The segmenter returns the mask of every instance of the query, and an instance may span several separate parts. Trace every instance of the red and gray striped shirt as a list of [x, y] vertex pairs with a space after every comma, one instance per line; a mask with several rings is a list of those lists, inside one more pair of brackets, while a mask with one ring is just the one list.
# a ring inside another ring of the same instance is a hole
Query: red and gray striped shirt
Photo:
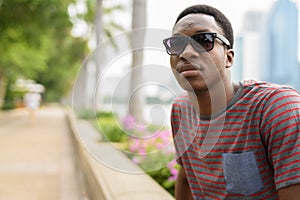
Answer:
[[187, 93], [182, 94], [176, 98], [173, 104], [171, 116], [171, 122], [174, 141], [178, 157], [178, 161], [184, 168], [194, 199], [236, 199], [240, 200], [247, 199], [278, 199], [277, 190], [290, 185], [300, 183], [300, 94], [291, 87], [262, 82], [250, 81], [244, 81], [226, 109], [218, 114], [209, 118], [199, 116], [196, 111]]

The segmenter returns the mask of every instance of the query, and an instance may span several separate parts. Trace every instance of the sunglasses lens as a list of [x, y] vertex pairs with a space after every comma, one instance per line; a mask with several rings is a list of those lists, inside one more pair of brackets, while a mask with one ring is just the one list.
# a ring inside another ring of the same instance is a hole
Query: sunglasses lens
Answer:
[[190, 37], [195, 41], [192, 46], [196, 49], [195, 50], [202, 52], [200, 51], [209, 51], [213, 49], [214, 45], [214, 38], [215, 38], [213, 34], [209, 33], [200, 33], [202, 34], [197, 34]]
[[181, 53], [183, 49], [186, 44], [186, 38], [184, 37], [173, 37], [166, 39], [164, 42], [168, 53], [172, 55], [177, 55]]
[[[190, 42], [195, 50], [199, 52], [203, 52], [212, 50], [214, 46], [214, 41], [215, 37], [216, 37], [214, 33], [199, 33], [201, 34], [196, 34], [189, 37], [187, 36], [172, 37], [164, 40], [164, 44], [169, 55], [178, 55], [182, 53], [188, 42]], [[188, 39], [192, 37], [192, 40]]]

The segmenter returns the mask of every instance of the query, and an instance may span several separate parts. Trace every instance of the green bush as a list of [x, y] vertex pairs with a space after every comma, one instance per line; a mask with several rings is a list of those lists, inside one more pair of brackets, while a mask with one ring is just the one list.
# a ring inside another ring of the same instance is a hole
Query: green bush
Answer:
[[95, 117], [95, 113], [91, 111], [87, 110], [83, 110], [85, 111], [79, 111], [81, 112], [77, 113], [77, 117], [81, 119], [94, 119]]
[[[144, 129], [136, 129], [136, 123], [135, 119], [128, 115], [120, 124], [120, 120], [112, 113], [106, 112], [99, 112], [97, 116], [97, 126], [100, 132], [106, 141], [115, 142], [122, 142], [124, 148], [125, 148], [127, 156], [132, 159], [132, 161], [138, 165], [158, 183], [167, 190], [170, 194], [174, 196], [175, 184], [175, 180], [178, 173], [179, 165], [174, 163], [175, 154], [174, 149], [169, 149], [168, 146], [172, 141], [171, 131], [166, 128], [161, 128], [161, 126], [151, 125]], [[141, 136], [145, 135], [152, 135], [154, 136], [146, 139], [144, 139], [137, 137], [131, 137], [127, 135], [130, 133], [129, 135]]]
[[[169, 178], [172, 177], [172, 175], [169, 168], [167, 167], [165, 167], [161, 169], [155, 171], [147, 172], [153, 179], [168, 191], [171, 195], [175, 196], [175, 180]], [[177, 164], [176, 166], [178, 167]]]
[[3, 104], [1, 109], [4, 110], [8, 110], [16, 108], [15, 107], [15, 105], [13, 101], [5, 101], [4, 104]]
[[95, 112], [90, 110], [84, 110], [79, 112], [78, 111], [77, 117], [81, 119], [95, 119], [101, 117], [110, 117], [112, 118], [114, 116], [112, 112], [100, 111]]
[[118, 124], [115, 118], [112, 114], [107, 113], [103, 113], [97, 118], [98, 126], [98, 127], [101, 133], [106, 141], [115, 142], [123, 142], [127, 141], [128, 137], [125, 131], [123, 129], [122, 131], [122, 126]]
[[[178, 164], [168, 165], [169, 162], [170, 164], [170, 160], [174, 159], [174, 156], [171, 154], [158, 153], [160, 154], [153, 155], [153, 156], [148, 154], [146, 160], [142, 160], [139, 164], [140, 167], [158, 183], [166, 190], [172, 195], [174, 196], [175, 188], [175, 180], [177, 176], [179, 166]], [[150, 170], [152, 169], [157, 169], [155, 170]]]

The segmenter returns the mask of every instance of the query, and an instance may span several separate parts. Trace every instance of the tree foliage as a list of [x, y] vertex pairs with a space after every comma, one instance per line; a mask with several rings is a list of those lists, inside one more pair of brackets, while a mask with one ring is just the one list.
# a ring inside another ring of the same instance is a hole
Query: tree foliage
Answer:
[[58, 100], [66, 91], [69, 87], [71, 82], [75, 77], [76, 69], [85, 56], [86, 52], [86, 42], [82, 39], [72, 37], [70, 33], [72, 28], [72, 24], [69, 19], [67, 11], [68, 5], [75, 0], [50, 0], [46, 1], [42, 0], [0, 0], [0, 77], [7, 79], [14, 80], [19, 77], [34, 79], [38, 82], [46, 85], [46, 97], [50, 100]]
[[[71, 18], [71, 21], [83, 21], [89, 27], [89, 31], [86, 35], [90, 36], [96, 33], [97, 25], [96, 20], [97, 12], [101, 12], [98, 16], [100, 15], [101, 21], [101, 29], [102, 33], [101, 34], [103, 38], [101, 38], [101, 40], [110, 39], [111, 44], [117, 51], [118, 47], [112, 37], [116, 32], [125, 31], [125, 28], [116, 21], [112, 16], [116, 13], [125, 11], [125, 9], [124, 5], [117, 2], [114, 2], [110, 0], [100, 0], [102, 8], [103, 9], [99, 10], [96, 9], [98, 4], [97, 3], [98, 0], [84, 0], [84, 4], [86, 8], [84, 12], [74, 12]], [[72, 3], [69, 5], [73, 8], [76, 8], [80, 3], [76, 2], [78, 3]]]

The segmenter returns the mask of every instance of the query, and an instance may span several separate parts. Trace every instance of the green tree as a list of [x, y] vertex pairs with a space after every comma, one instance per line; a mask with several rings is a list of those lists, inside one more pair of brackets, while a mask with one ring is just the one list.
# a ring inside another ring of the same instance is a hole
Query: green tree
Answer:
[[75, 0], [50, 0], [46, 1], [40, 0], [10, 0], [0, 2], [0, 88], [0, 103], [4, 96], [5, 83], [12, 82], [18, 77], [34, 79], [46, 86], [46, 96], [51, 100], [58, 100], [69, 85], [76, 71], [76, 66], [84, 59], [86, 52], [86, 42], [82, 39], [72, 37], [70, 33], [72, 28], [72, 24], [69, 19], [67, 11], [68, 5]]
[[[86, 24], [89, 28], [83, 37], [87, 37], [96, 44], [101, 44], [105, 39], [109, 39], [112, 46], [118, 51], [118, 46], [113, 39], [113, 34], [117, 31], [124, 31], [124, 28], [113, 20], [111, 17], [105, 18], [109, 20], [103, 20], [103, 17], [110, 16], [119, 11], [123, 11], [124, 9], [123, 4], [113, 3], [108, 0], [87, 0], [83, 1], [79, 1], [70, 5], [75, 11], [72, 14], [71, 21], [76, 22], [80, 21]], [[73, 97], [76, 99], [80, 99], [79, 101], [75, 101], [73, 106], [77, 107], [77, 109], [93, 109], [94, 107], [93, 103], [91, 98], [86, 98], [82, 99], [82, 95], [85, 95], [87, 91], [86, 88], [86, 76], [87, 70], [81, 70], [81, 71], [76, 84], [81, 86], [76, 87], [76, 91]], [[92, 57], [89, 57], [89, 61], [96, 63], [96, 71], [94, 74], [95, 78], [93, 79], [95, 80], [99, 77], [103, 69], [101, 67], [105, 58], [103, 58], [105, 49], [100, 48], [96, 48]], [[74, 9], [80, 5], [86, 7], [85, 11], [77, 11]], [[97, 88], [97, 81], [91, 84], [93, 88]], [[100, 103], [97, 101], [96, 107], [98, 107]], [[97, 92], [96, 96], [100, 95]], [[87, 66], [83, 66], [84, 69]], [[88, 62], [84, 63], [87, 64]], [[81, 4], [84, 3], [84, 5]]]

